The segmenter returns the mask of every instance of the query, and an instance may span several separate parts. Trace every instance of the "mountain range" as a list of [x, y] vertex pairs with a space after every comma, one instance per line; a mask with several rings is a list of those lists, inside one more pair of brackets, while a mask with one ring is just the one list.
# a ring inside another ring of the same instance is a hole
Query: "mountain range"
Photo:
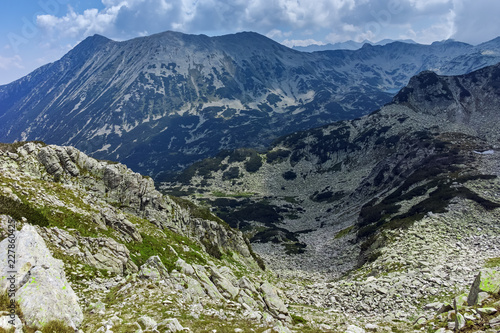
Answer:
[[297, 46], [291, 47], [297, 51], [306, 52], [326, 51], [331, 50], [356, 50], [361, 48], [365, 44], [376, 45], [380, 45], [380, 46], [395, 42], [400, 42], [412, 44], [417, 43], [410, 39], [402, 40], [385, 39], [374, 43], [367, 40], [361, 41], [363, 42], [358, 42], [351, 40], [343, 42], [339, 42], [332, 44], [330, 43], [322, 45], [313, 44], [306, 46]]
[[[317, 61], [306, 68], [320, 77], [327, 66], [320, 59], [335, 60], [335, 73], [355, 86], [337, 87], [353, 93], [357, 88], [380, 93], [387, 89], [366, 81], [370, 72], [375, 81], [383, 77], [387, 85], [408, 81], [385, 105], [359, 118], [342, 120], [276, 137], [268, 148], [224, 150], [191, 165], [169, 182], [157, 183], [122, 164], [94, 158], [71, 146], [48, 145], [39, 141], [0, 144], [0, 271], [0, 331], [85, 332], [307, 332], [359, 333], [364, 332], [491, 332], [500, 326], [500, 193], [500, 63], [482, 67], [496, 58], [495, 39], [479, 48], [450, 41], [427, 46], [394, 43], [383, 46], [366, 46], [357, 51], [327, 51], [305, 55]], [[136, 167], [160, 171], [166, 158], [163, 154], [149, 156], [136, 131], [156, 137], [155, 128], [172, 115], [149, 119], [129, 131], [109, 132], [107, 127], [93, 137], [84, 131], [96, 124], [109, 125], [108, 121], [157, 112], [163, 108], [140, 103], [156, 101], [162, 106], [172, 102], [172, 96], [196, 96], [182, 82], [186, 77], [195, 80], [191, 87], [202, 87], [187, 64], [195, 56], [207, 56], [185, 47], [204, 39], [206, 48], [229, 43], [242, 58], [253, 56], [240, 50], [243, 36], [276, 45], [258, 35], [249, 33], [215, 38], [168, 33], [119, 43], [97, 36], [88, 39], [58, 62], [43, 67], [30, 76], [0, 88], [2, 131], [7, 135], [36, 115], [20, 137], [37, 133], [65, 139], [66, 130], [86, 118], [86, 124], [72, 135], [87, 138], [89, 148], [98, 137], [142, 151], [149, 158]], [[150, 47], [154, 37], [162, 45], [174, 34], [184, 46], [167, 50], [187, 53], [162, 70], [177, 70], [175, 89], [187, 88], [177, 95], [159, 94], [153, 75], [156, 51]], [[234, 102], [237, 98], [221, 97], [239, 77], [235, 59], [224, 64], [228, 74], [216, 75], [224, 67], [210, 66], [213, 79], [198, 96]], [[199, 126], [177, 123], [179, 130], [198, 135], [201, 143], [223, 127], [202, 127], [220, 118], [204, 118], [207, 101], [193, 115]], [[425, 63], [464, 75], [439, 75], [434, 71], [415, 69], [419, 74], [405, 79], [409, 67]], [[282, 103], [265, 92], [270, 119], [283, 110]], [[278, 46], [275, 51], [283, 62], [285, 54], [301, 58], [305, 54]], [[254, 139], [240, 124], [232, 129], [253, 143]], [[256, 119], [252, 126], [260, 132], [272, 125]], [[281, 83], [275, 71], [261, 77]], [[388, 67], [398, 71], [400, 78], [384, 73]], [[261, 43], [261, 60], [269, 56]], [[188, 118], [189, 110], [171, 119]], [[101, 150], [102, 158], [118, 157]], [[212, 155], [210, 149], [195, 156]], [[245, 116], [233, 114], [227, 121]], [[160, 133], [170, 133], [171, 124]], [[179, 154], [171, 144], [172, 155]]]
[[424, 70], [433, 70], [441, 74], [462, 74], [500, 61], [500, 38], [477, 46], [451, 41], [422, 45], [397, 42], [381, 46], [367, 45], [356, 51], [343, 50], [308, 53], [292, 50], [256, 33], [247, 32], [217, 37], [166, 32], [160, 34], [119, 42], [97, 35], [87, 38], [58, 61], [41, 67], [25, 77], [0, 87], [0, 141], [10, 142], [21, 140], [42, 140], [48, 143], [74, 146], [96, 158], [121, 161], [133, 169], [159, 179], [166, 174], [179, 170], [197, 160], [217, 154], [220, 150], [247, 147], [263, 149], [278, 136], [344, 119], [352, 119], [369, 113], [390, 101], [393, 95], [409, 81], [410, 77]]

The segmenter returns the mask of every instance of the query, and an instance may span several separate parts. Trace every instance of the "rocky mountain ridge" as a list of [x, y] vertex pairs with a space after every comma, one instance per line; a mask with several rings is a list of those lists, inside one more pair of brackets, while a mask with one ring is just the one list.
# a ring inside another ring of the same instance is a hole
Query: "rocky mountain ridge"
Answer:
[[366, 114], [390, 101], [391, 96], [406, 84], [410, 77], [428, 68], [446, 74], [462, 74], [500, 61], [500, 45], [498, 39], [476, 46], [451, 41], [426, 45], [393, 43], [382, 46], [367, 46], [355, 51], [327, 51], [310, 54], [291, 50], [260, 35], [248, 32], [218, 37], [197, 36], [167, 32], [119, 43], [97, 35], [86, 39], [58, 61], [40, 68], [22, 79], [0, 87], [0, 140], [7, 142], [18, 140], [38, 140], [61, 145], [71, 145], [95, 157], [123, 162], [134, 170], [154, 176], [184, 167], [201, 158], [215, 155], [219, 150], [243, 147], [265, 147], [279, 135], [306, 129], [343, 119], [350, 119]]
[[[443, 212], [453, 196], [464, 197], [479, 203], [486, 209], [498, 207], [498, 199], [490, 201], [473, 191], [452, 189], [450, 179], [459, 187], [476, 179], [493, 179], [498, 175], [494, 168], [485, 175], [477, 169], [482, 152], [490, 152], [494, 155], [500, 145], [498, 128], [500, 95], [498, 90], [499, 64], [466, 75], [443, 77], [430, 72], [425, 72], [417, 76], [395, 97], [393, 102], [370, 115], [356, 120], [340, 122], [315, 129], [282, 137], [265, 153], [248, 150], [239, 150], [220, 154], [216, 157], [195, 164], [179, 176], [177, 183], [167, 183], [164, 189], [218, 208], [214, 211], [231, 225], [247, 233], [260, 254], [281, 259], [272, 261], [279, 267], [299, 267], [306, 271], [320, 270], [336, 276], [365, 262], [374, 252], [369, 244], [377, 244], [372, 237], [384, 226], [402, 226], [431, 212]], [[282, 260], [284, 251], [297, 254], [290, 260]], [[348, 245], [351, 241], [358, 246]], [[345, 236], [357, 236], [353, 239]]]
[[[16, 302], [16, 333], [20, 328], [65, 331], [70, 328], [83, 332], [110, 331], [112, 326], [114, 332], [146, 331], [152, 328], [170, 332], [183, 331], [181, 322], [195, 331], [204, 331], [204, 326], [218, 328], [222, 323], [209, 318], [224, 318], [238, 326], [243, 322], [256, 327], [281, 327], [292, 319], [274, 287], [263, 274], [260, 261], [240, 232], [232, 229], [207, 211], [181, 199], [172, 199], [156, 191], [152, 180], [133, 172], [120, 164], [96, 160], [71, 147], [50, 146], [37, 142], [10, 145], [2, 144], [0, 151], [0, 215], [2, 240], [0, 244], [2, 279], [0, 283], [2, 293], [1, 310], [8, 310], [9, 299]], [[1, 327], [10, 330], [13, 326], [7, 324], [8, 313], [2, 312]], [[12, 266], [8, 264], [8, 251], [14, 251], [16, 259]], [[217, 310], [224, 303], [224, 313]], [[5, 278], [12, 275], [14, 284]]]

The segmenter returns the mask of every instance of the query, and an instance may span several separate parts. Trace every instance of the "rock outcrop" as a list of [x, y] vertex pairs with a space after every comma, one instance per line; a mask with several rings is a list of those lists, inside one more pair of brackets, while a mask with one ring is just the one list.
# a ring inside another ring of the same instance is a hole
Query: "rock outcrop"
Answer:
[[14, 289], [15, 299], [23, 313], [27, 326], [41, 327], [53, 320], [59, 320], [70, 326], [75, 328], [79, 327], [83, 320], [83, 314], [79, 304], [79, 300], [66, 278], [62, 261], [54, 258], [46, 246], [44, 241], [33, 226], [25, 224], [21, 230], [14, 233], [16, 241], [15, 246], [16, 261], [13, 268], [8, 262], [9, 244], [9, 238], [3, 240], [0, 244], [0, 265], [3, 278], [0, 282], [0, 292]]

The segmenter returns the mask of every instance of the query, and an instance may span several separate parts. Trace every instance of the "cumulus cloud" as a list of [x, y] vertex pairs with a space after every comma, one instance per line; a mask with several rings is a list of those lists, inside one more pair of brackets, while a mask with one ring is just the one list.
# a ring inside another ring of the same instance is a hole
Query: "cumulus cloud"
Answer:
[[455, 39], [473, 44], [477, 44], [486, 41], [490, 40], [500, 35], [500, 21], [497, 14], [500, 13], [500, 2], [495, 0], [477, 0], [473, 1], [461, 0], [454, 0], [454, 6], [453, 33], [452, 37]]
[[290, 40], [286, 39], [281, 42], [281, 44], [282, 44], [289, 47], [299, 46], [303, 46], [303, 47], [311, 45], [325, 45], [325, 43], [321, 41], [313, 40], [315, 39], [296, 40]]
[[[479, 31], [485, 38], [493, 38], [496, 31], [500, 31], [499, 23], [489, 24], [499, 21], [494, 15], [500, 11], [500, 3], [496, 0], [321, 0], [314, 1], [304, 0], [108, 0], [102, 0], [104, 9], [89, 9], [77, 14], [71, 7], [64, 16], [44, 15], [38, 16], [37, 23], [42, 30], [53, 37], [69, 37], [81, 39], [96, 32], [112, 38], [122, 39], [169, 30], [174, 30], [188, 33], [218, 35], [246, 30], [255, 31], [288, 45], [302, 45], [306, 43], [323, 44], [327, 42], [338, 42], [350, 39], [361, 41], [368, 39], [374, 41], [386, 38], [412, 38], [420, 42], [428, 42], [453, 37], [472, 42]], [[478, 19], [471, 21], [471, 14]], [[488, 24], [483, 23], [487, 17]]]

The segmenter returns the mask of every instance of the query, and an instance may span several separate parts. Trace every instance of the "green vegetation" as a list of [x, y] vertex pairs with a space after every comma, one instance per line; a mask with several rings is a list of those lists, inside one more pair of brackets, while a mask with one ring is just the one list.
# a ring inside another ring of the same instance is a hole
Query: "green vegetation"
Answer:
[[[202, 250], [199, 245], [198, 245], [189, 239], [166, 229], [163, 231], [164, 237], [152, 236], [141, 232], [142, 242], [131, 242], [125, 244], [131, 253], [132, 261], [139, 267], [145, 263], [151, 256], [158, 255], [161, 260], [170, 273], [175, 267], [175, 263], [178, 259], [177, 254], [172, 251], [170, 247], [171, 246], [180, 254], [182, 254], [182, 258], [189, 263], [195, 263], [205, 265], [206, 261], [201, 255]], [[186, 252], [181, 245], [189, 246], [190, 251]]]
[[193, 217], [216, 222], [226, 227], [229, 227], [228, 224], [218, 217], [211, 213], [209, 208], [205, 207], [201, 207], [186, 199], [181, 198], [173, 196], [170, 196], [171, 199], [180, 206], [185, 209], [188, 210]]
[[352, 231], [355, 226], [354, 225], [349, 227], [348, 227], [340, 231], [335, 235], [335, 239], [339, 239], [342, 238], [347, 235]]
[[74, 329], [66, 325], [63, 321], [57, 320], [53, 320], [49, 322], [41, 329], [42, 333], [74, 333]]
[[240, 172], [239, 167], [235, 166], [236, 167], [231, 167], [226, 171], [222, 174], [222, 180], [229, 180], [236, 179], [240, 177]]
[[40, 210], [35, 208], [30, 204], [25, 201], [19, 202], [12, 199], [12, 198], [0, 195], [0, 214], [10, 215], [10, 216], [19, 221], [24, 217], [28, 220], [28, 222], [34, 225], [38, 225], [44, 227], [49, 226], [50, 223], [48, 219]]
[[297, 178], [297, 174], [291, 170], [287, 171], [282, 174], [282, 177], [286, 180], [293, 180]]
[[320, 193], [317, 191], [312, 195], [310, 197], [311, 200], [317, 202], [329, 202], [329, 203], [337, 201], [343, 198], [345, 194], [343, 191], [339, 191], [335, 192], [327, 190], [327, 191], [322, 192]]
[[291, 153], [289, 150], [277, 149], [279, 150], [275, 150], [267, 152], [266, 157], [266, 162], [270, 164], [277, 163], [279, 163], [283, 161], [289, 157]]
[[290, 314], [290, 316], [294, 325], [301, 324], [305, 324], [308, 322], [304, 318], [298, 315], [292, 314]]
[[243, 198], [250, 197], [254, 195], [254, 193], [244, 192], [230, 193], [226, 193], [219, 191], [215, 191], [211, 193], [213, 196], [221, 198], [231, 197], [236, 198]]
[[489, 268], [499, 267], [500, 265], [500, 257], [494, 257], [496, 258], [491, 258], [487, 259], [484, 265], [484, 267]]
[[256, 153], [254, 155], [250, 156], [249, 160], [245, 163], [245, 170], [248, 172], [253, 173], [258, 171], [262, 165], [262, 160], [261, 156]]

